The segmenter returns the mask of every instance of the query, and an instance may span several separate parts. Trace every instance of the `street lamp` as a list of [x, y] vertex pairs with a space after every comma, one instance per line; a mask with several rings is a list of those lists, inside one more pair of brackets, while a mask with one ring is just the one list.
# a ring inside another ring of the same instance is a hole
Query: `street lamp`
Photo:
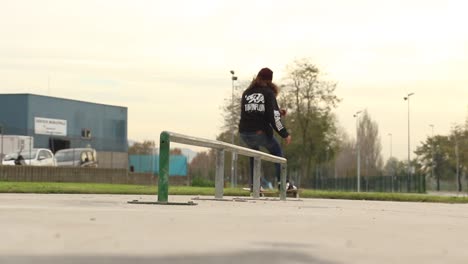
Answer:
[[358, 126], [359, 114], [363, 111], [358, 111], [352, 116], [356, 118], [356, 139], [357, 157], [357, 192], [360, 192], [360, 150], [359, 131]]
[[414, 95], [414, 93], [410, 93], [403, 99], [408, 101], [408, 169], [407, 186], [407, 190], [409, 193], [410, 189], [410, 186], [411, 170], [410, 150], [410, 96]]
[[[237, 76], [235, 76], [235, 74], [234, 70], [230, 70], [232, 83], [231, 106], [231, 143], [234, 144], [235, 132], [235, 126], [234, 121], [235, 117], [234, 106], [234, 97], [235, 81], [237, 80]], [[236, 187], [237, 183], [236, 175], [237, 175], [236, 169], [237, 157], [237, 153], [233, 152], [231, 152], [232, 161], [231, 164], [231, 185], [232, 187]]]
[[454, 132], [455, 146], [456, 167], [456, 173], [457, 187], [457, 191], [460, 192], [462, 191], [461, 180], [459, 171], [460, 166], [459, 157], [458, 138], [457, 132]]
[[393, 183], [395, 172], [395, 168], [392, 167], [395, 167], [391, 165], [393, 165], [392, 156], [392, 133], [388, 133], [388, 135], [390, 138], [390, 155], [388, 160], [388, 164], [390, 168], [391, 172], [391, 178], [392, 188], [392, 192], [394, 192], [394, 183]]
[[[432, 124], [428, 125], [431, 127], [432, 132], [432, 136], [431, 153], [431, 177], [434, 177], [434, 162], [435, 164], [434, 157], [435, 148], [434, 145], [434, 125]], [[441, 190], [440, 189], [440, 183], [438, 178], [437, 180], [437, 191]]]

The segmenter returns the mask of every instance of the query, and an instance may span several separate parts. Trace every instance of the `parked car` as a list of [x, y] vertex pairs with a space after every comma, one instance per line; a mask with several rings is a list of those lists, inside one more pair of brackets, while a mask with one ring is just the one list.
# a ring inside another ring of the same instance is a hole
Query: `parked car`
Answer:
[[97, 153], [96, 153], [95, 149], [89, 148], [73, 148], [69, 149], [63, 149], [56, 152], [55, 155], [57, 162], [57, 166], [66, 167], [98, 167]]
[[57, 166], [57, 163], [53, 153], [49, 149], [37, 148], [32, 149], [24, 149], [20, 151], [10, 153], [5, 156], [2, 160], [2, 165], [21, 165], [44, 166]]

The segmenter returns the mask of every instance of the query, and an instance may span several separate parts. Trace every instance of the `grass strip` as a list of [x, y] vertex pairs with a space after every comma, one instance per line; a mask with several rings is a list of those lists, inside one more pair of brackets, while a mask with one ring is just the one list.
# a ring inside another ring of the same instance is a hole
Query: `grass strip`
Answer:
[[468, 203], [468, 197], [450, 196], [443, 196], [422, 194], [402, 193], [387, 193], [365, 192], [358, 193], [356, 192], [347, 192], [325, 191], [305, 190], [300, 193], [300, 197], [309, 198], [339, 199], [352, 200], [359, 200], [382, 201], [412, 202], [421, 202], [444, 203]]
[[153, 186], [132, 185], [112, 184], [90, 183], [71, 183], [49, 182], [0, 182], [0, 193], [57, 193], [80, 194], [154, 194], [157, 192], [157, 188]]
[[[158, 190], [156, 186], [131, 185], [115, 184], [87, 183], [69, 183], [47, 182], [14, 182], [0, 181], [0, 193], [34, 193], [55, 194], [59, 193], [76, 194], [129, 194], [156, 195]], [[421, 194], [391, 193], [365, 193], [310, 190], [305, 189], [300, 191], [300, 198], [307, 198], [341, 199], [350, 200], [363, 200], [386, 201], [413, 202], [454, 203], [468, 203], [468, 197], [444, 196]], [[215, 191], [213, 187], [169, 186], [169, 195], [189, 195], [214, 196]], [[250, 193], [239, 188], [224, 188], [224, 196], [249, 196]], [[268, 196], [278, 196], [278, 193], [273, 193]]]

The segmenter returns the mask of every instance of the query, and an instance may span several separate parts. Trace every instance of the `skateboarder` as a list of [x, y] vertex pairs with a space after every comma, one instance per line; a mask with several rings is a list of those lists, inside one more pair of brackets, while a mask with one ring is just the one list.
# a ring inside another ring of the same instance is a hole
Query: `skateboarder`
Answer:
[[[278, 87], [272, 82], [273, 76], [273, 71], [268, 68], [264, 68], [259, 71], [256, 77], [242, 94], [241, 105], [241, 116], [239, 126], [239, 130], [240, 136], [247, 146], [252, 149], [259, 150], [261, 146], [265, 148], [273, 155], [283, 157], [283, 153], [280, 145], [273, 135], [273, 129], [285, 140], [286, 144], [291, 143], [291, 138], [280, 117], [285, 114], [286, 110], [280, 110], [276, 98], [279, 92]], [[280, 187], [280, 182], [281, 166], [278, 162], [275, 166], [276, 178], [278, 182], [278, 190]], [[253, 158], [250, 158], [250, 184], [252, 190], [253, 178]]]

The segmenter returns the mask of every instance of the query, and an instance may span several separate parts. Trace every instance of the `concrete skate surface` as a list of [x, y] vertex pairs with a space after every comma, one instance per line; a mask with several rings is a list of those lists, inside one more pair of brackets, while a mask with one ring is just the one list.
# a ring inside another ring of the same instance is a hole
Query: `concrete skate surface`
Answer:
[[[133, 200], [155, 202], [158, 196], [136, 195], [41, 194], [0, 194], [0, 264], [15, 263], [53, 264], [72, 263], [130, 263], [134, 264], [165, 263], [177, 264], [200, 263], [208, 264], [215, 263], [319, 263], [323, 264], [334, 263], [467, 263], [468, 257], [468, 204], [449, 204], [306, 199], [281, 201], [269, 198], [257, 200], [234, 200], [230, 197], [225, 197], [226, 201], [215, 201], [202, 196], [195, 206], [134, 204], [126, 203]], [[197, 196], [169, 196], [169, 202], [188, 202]]]

